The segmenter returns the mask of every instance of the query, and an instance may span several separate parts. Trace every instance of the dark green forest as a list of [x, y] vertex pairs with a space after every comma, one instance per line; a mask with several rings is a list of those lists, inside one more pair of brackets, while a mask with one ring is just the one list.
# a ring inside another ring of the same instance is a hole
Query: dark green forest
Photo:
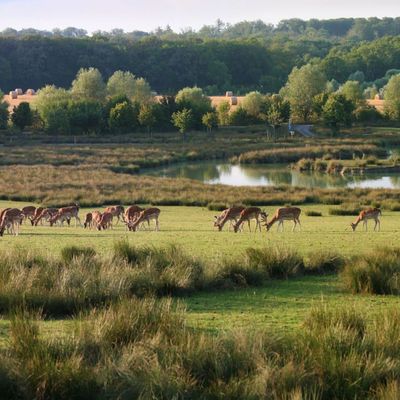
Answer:
[[183, 87], [196, 85], [203, 88], [207, 94], [218, 94], [231, 89], [240, 95], [256, 89], [264, 93], [277, 92], [285, 83], [294, 66], [301, 66], [312, 61], [320, 64], [328, 79], [334, 79], [341, 83], [346, 81], [350, 75], [358, 71], [362, 73], [366, 81], [373, 82], [382, 78], [388, 70], [400, 68], [400, 18], [366, 19], [309, 20], [305, 21], [295, 19], [282, 21], [276, 26], [266, 24], [261, 21], [246, 22], [231, 25], [218, 21], [215, 25], [205, 26], [196, 32], [189, 30], [178, 34], [167, 28], [148, 33], [135, 31], [128, 33], [118, 30], [110, 32], [96, 32], [90, 36], [82, 29], [71, 28], [49, 32], [31, 29], [20, 31], [7, 29], [0, 33], [0, 88], [6, 91], [19, 87], [37, 89], [49, 83], [68, 88], [77, 71], [82, 67], [96, 67], [106, 79], [116, 70], [127, 70], [146, 79], [154, 90], [163, 94], [173, 94]]

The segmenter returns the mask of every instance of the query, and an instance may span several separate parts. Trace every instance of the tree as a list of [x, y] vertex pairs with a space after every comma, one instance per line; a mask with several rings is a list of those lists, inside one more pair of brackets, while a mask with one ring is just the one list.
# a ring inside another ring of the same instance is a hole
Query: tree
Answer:
[[289, 101], [293, 117], [303, 122], [308, 121], [311, 116], [313, 107], [313, 100], [316, 95], [324, 91], [326, 87], [326, 77], [318, 66], [310, 64], [307, 64], [300, 68], [294, 67], [282, 92], [285, 98]]
[[133, 101], [138, 103], [141, 104], [147, 104], [153, 101], [153, 98], [150, 85], [149, 84], [145, 79], [141, 78], [140, 78], [136, 80], [135, 85], [134, 93], [132, 99]]
[[209, 112], [205, 114], [204, 114], [202, 118], [202, 122], [205, 127], [206, 127], [208, 132], [212, 132], [212, 129], [218, 126], [218, 117], [216, 112]]
[[122, 132], [126, 132], [134, 130], [136, 128], [138, 115], [137, 111], [133, 105], [126, 101], [118, 104], [113, 108], [111, 109], [109, 117], [109, 124], [111, 129]]
[[135, 76], [131, 72], [125, 71], [116, 71], [109, 79], [107, 83], [107, 91], [108, 95], [112, 97], [119, 96], [125, 96], [131, 100], [135, 94], [136, 82]]
[[153, 106], [148, 104], [143, 104], [140, 109], [139, 115], [138, 116], [138, 120], [141, 125], [147, 128], [147, 130], [151, 137], [151, 135], [152, 129], [156, 123], [156, 119], [155, 110]]
[[264, 101], [264, 96], [259, 92], [255, 91], [247, 94], [244, 98], [241, 105], [243, 109], [247, 112], [247, 114], [253, 117], [258, 119], [262, 110], [263, 105]]
[[186, 109], [190, 109], [192, 112], [193, 123], [193, 127], [197, 128], [201, 128], [202, 124], [202, 116], [208, 112], [210, 112], [213, 110], [211, 106], [211, 100], [209, 97], [205, 96], [202, 89], [197, 87], [190, 88], [188, 87], [179, 91], [176, 96], [176, 102], [178, 106], [181, 110]]
[[48, 85], [38, 91], [34, 105], [43, 121], [45, 130], [52, 133], [61, 133], [66, 134], [70, 133], [70, 125], [68, 111], [69, 103], [72, 98], [71, 93], [64, 89], [58, 88], [53, 85]]
[[335, 93], [336, 94], [331, 94], [323, 107], [322, 112], [322, 116], [325, 123], [335, 132], [338, 130], [340, 124], [350, 125], [352, 120], [352, 114], [354, 110], [354, 103], [348, 100], [344, 95]]
[[224, 126], [229, 125], [229, 113], [231, 108], [230, 103], [228, 100], [224, 100], [218, 105], [217, 110], [219, 125], [220, 125]]
[[92, 100], [102, 102], [105, 100], [106, 92], [106, 86], [104, 82], [101, 74], [99, 70], [95, 68], [91, 68], [87, 69], [81, 68], [78, 72], [75, 79], [72, 83], [71, 92], [74, 97], [83, 100]]
[[3, 101], [4, 95], [2, 91], [0, 89], [0, 129], [7, 129], [8, 122], [9, 118], [9, 113], [8, 108], [9, 104], [5, 101]]
[[346, 99], [352, 101], [354, 104], [359, 105], [365, 103], [363, 93], [362, 87], [358, 81], [354, 80], [355, 81], [347, 81], [340, 89], [340, 93], [344, 95]]
[[90, 133], [92, 132], [97, 133], [100, 129], [102, 125], [102, 111], [101, 106], [98, 102], [89, 100], [78, 100], [76, 101], [70, 101], [68, 108], [68, 114], [70, 127], [73, 133]]
[[32, 122], [32, 112], [30, 106], [28, 102], [21, 102], [18, 106], [14, 106], [13, 111], [11, 118], [13, 125], [17, 127], [22, 131], [23, 131], [25, 127], [30, 125]]
[[392, 76], [389, 81], [385, 88], [384, 95], [385, 101], [386, 99], [385, 106], [385, 112], [391, 119], [396, 120], [400, 120], [400, 74]]
[[193, 127], [193, 115], [192, 110], [184, 108], [183, 110], [175, 112], [172, 116], [172, 121], [175, 127], [182, 133], [184, 138], [186, 137], [186, 132]]

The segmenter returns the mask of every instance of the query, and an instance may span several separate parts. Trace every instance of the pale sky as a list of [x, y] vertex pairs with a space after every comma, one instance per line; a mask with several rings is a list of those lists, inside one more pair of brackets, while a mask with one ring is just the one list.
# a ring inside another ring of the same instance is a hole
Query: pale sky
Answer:
[[0, 0], [0, 30], [10, 27], [17, 29], [32, 27], [38, 29], [50, 30], [56, 27], [63, 28], [70, 26], [87, 29], [90, 33], [99, 29], [108, 31], [114, 28], [121, 28], [126, 31], [139, 30], [150, 31], [159, 26], [165, 27], [168, 23], [176, 32], [189, 26], [197, 29], [206, 24], [212, 24], [219, 18], [226, 22], [234, 23], [240, 21], [261, 19], [266, 22], [275, 23], [282, 19], [295, 18], [307, 19], [314, 18], [323, 19], [345, 17], [393, 17], [400, 16], [400, 0], [269, 0], [86, 0]]

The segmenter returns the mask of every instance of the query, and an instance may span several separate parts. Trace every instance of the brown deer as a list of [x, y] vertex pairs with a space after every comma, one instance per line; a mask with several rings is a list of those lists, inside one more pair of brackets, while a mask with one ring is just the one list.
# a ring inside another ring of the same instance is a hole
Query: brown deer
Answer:
[[128, 229], [131, 231], [136, 231], [141, 223], [147, 221], [150, 227], [150, 222], [151, 220], [155, 220], [155, 230], [159, 232], [159, 222], [158, 220], [161, 210], [157, 208], [150, 208], [144, 210], [139, 213], [135, 220], [132, 221], [128, 223]]
[[57, 213], [50, 218], [49, 223], [50, 221], [50, 226], [53, 226], [56, 222], [60, 221], [62, 226], [64, 224], [62, 223], [66, 220], [69, 226], [71, 218], [75, 218], [75, 227], [77, 227], [77, 222], [81, 226], [81, 222], [79, 216], [79, 206], [75, 205], [72, 206], [66, 207], [65, 207], [58, 209]]
[[120, 220], [124, 221], [124, 207], [120, 205], [115, 205], [117, 206], [110, 206], [106, 208], [105, 207], [104, 213], [110, 213], [115, 217], [117, 218], [117, 225]]
[[299, 218], [301, 213], [301, 209], [297, 207], [283, 207], [277, 209], [271, 219], [270, 222], [266, 221], [265, 225], [268, 232], [274, 224], [278, 221], [278, 232], [280, 227], [284, 230], [283, 223], [286, 220], [294, 221], [293, 232], [298, 224], [301, 230], [301, 226]]
[[88, 228], [92, 229], [93, 228], [97, 228], [99, 224], [101, 219], [102, 213], [98, 211], [94, 211], [90, 213], [85, 214], [87, 215], [86, 216], [84, 224], [84, 228]]
[[15, 234], [13, 235], [18, 236], [19, 232], [19, 228], [22, 223], [24, 219], [24, 215], [21, 210], [20, 210], [16, 208], [10, 208], [5, 210], [2, 214], [1, 220], [0, 223], [0, 236], [3, 236], [6, 228], [10, 228], [10, 233]]
[[99, 221], [97, 224], [97, 228], [100, 232], [102, 229], [105, 230], [111, 228], [112, 230], [112, 226], [114, 215], [110, 212], [105, 212], [103, 213], [102, 213]]
[[224, 226], [229, 221], [232, 227], [237, 221], [240, 216], [241, 213], [244, 209], [244, 207], [231, 207], [225, 210], [218, 216], [213, 217], [215, 218], [214, 227], [217, 227], [219, 231], [223, 231], [222, 230]]
[[371, 209], [364, 210], [360, 212], [354, 223], [351, 223], [352, 230], [355, 231], [357, 227], [360, 222], [363, 222], [363, 226], [364, 226], [366, 231], [368, 231], [368, 220], [373, 219], [375, 222], [374, 231], [376, 231], [376, 227], [380, 232], [380, 220], [379, 218], [382, 214], [380, 209], [378, 208], [369, 208]]
[[247, 221], [250, 232], [251, 232], [251, 226], [250, 222], [253, 218], [254, 219], [256, 220], [256, 224], [255, 233], [257, 230], [257, 226], [259, 229], [261, 233], [261, 223], [260, 219], [262, 220], [266, 219], [267, 215], [267, 214], [257, 207], [248, 207], [250, 208], [245, 208], [240, 214], [239, 218], [234, 226], [234, 231], [237, 232], [241, 226], [243, 224]]
[[32, 217], [31, 221], [32, 227], [35, 223], [35, 222], [44, 209], [43, 207], [40, 207], [36, 208], [33, 218]]
[[93, 216], [91, 212], [89, 213], [87, 213], [85, 217], [85, 220], [83, 225], [85, 229], [88, 228], [92, 228], [93, 224]]
[[36, 227], [39, 223], [40, 222], [44, 221], [42, 220], [48, 221], [56, 214], [58, 210], [55, 208], [43, 208], [42, 210], [36, 218], [34, 218], [34, 224]]
[[128, 223], [136, 218], [139, 213], [144, 210], [144, 209], [136, 205], [132, 205], [127, 208], [124, 215], [124, 219], [125, 223]]
[[22, 213], [23, 213], [25, 217], [24, 219], [25, 221], [28, 219], [30, 220], [32, 225], [33, 225], [32, 221], [34, 217], [36, 211], [36, 207], [32, 206], [27, 206], [22, 208]]

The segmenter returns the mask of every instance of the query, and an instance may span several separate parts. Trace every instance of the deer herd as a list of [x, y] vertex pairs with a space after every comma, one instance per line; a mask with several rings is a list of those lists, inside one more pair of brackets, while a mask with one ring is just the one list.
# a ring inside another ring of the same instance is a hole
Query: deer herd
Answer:
[[[252, 220], [256, 222], [255, 232], [260, 231], [263, 224], [268, 232], [276, 222], [277, 229], [283, 231], [283, 221], [293, 221], [293, 231], [298, 227], [301, 231], [300, 217], [301, 209], [297, 207], [279, 207], [268, 221], [268, 214], [257, 207], [230, 207], [221, 212], [220, 216], [215, 216], [214, 227], [222, 231], [225, 225], [229, 223], [229, 229], [233, 228], [234, 232], [241, 232], [247, 223], [250, 233]], [[15, 208], [6, 208], [0, 211], [0, 236], [3, 236], [5, 231], [13, 235], [18, 235], [20, 227], [28, 219], [33, 227], [47, 222], [50, 226], [58, 225], [62, 227], [65, 221], [69, 227], [71, 220], [75, 218], [75, 227], [82, 226], [79, 216], [79, 204], [58, 208], [49, 208], [28, 206], [21, 209]], [[103, 212], [95, 211], [87, 213], [83, 225], [84, 229], [95, 229], [101, 231], [113, 228], [114, 221], [124, 223], [128, 231], [137, 231], [141, 229], [150, 229], [150, 222], [154, 221], [156, 231], [159, 231], [159, 217], [161, 209], [153, 207], [145, 209], [133, 204], [126, 209], [120, 205], [106, 207]], [[372, 219], [375, 223], [374, 230], [380, 230], [380, 224], [381, 210], [377, 208], [362, 210], [351, 226], [353, 232], [362, 221], [365, 230], [367, 230], [368, 221]]]

